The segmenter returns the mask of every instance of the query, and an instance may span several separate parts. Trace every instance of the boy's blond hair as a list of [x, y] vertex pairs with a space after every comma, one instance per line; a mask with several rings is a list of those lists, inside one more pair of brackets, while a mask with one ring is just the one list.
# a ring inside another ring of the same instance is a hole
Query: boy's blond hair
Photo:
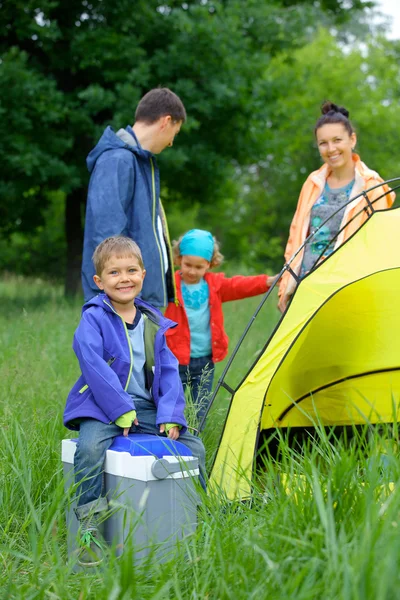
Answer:
[[[210, 268], [219, 266], [223, 261], [224, 258], [220, 251], [219, 243], [213, 235], [214, 245], [213, 254], [210, 261]], [[178, 240], [173, 240], [172, 245], [172, 250], [173, 254], [174, 264], [178, 266], [180, 263], [181, 256], [180, 251], [180, 244], [185, 234], [182, 234]]]
[[132, 239], [125, 236], [114, 236], [107, 238], [97, 246], [93, 254], [92, 259], [95, 269], [96, 274], [100, 276], [104, 268], [107, 261], [113, 256], [121, 257], [132, 256], [136, 258], [141, 269], [144, 269], [143, 258], [139, 246]]

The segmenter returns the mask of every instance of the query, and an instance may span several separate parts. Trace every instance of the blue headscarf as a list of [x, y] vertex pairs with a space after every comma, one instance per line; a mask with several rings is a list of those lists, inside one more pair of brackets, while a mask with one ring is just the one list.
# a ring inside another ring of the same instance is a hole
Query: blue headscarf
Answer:
[[180, 255], [188, 255], [201, 257], [210, 262], [214, 251], [214, 242], [212, 234], [208, 231], [197, 229], [192, 229], [184, 235], [179, 245]]

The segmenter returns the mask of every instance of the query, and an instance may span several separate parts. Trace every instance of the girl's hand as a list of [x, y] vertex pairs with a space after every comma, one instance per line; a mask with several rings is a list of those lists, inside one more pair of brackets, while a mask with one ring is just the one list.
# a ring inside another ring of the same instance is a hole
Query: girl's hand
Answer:
[[273, 276], [267, 276], [267, 284], [269, 288], [278, 280], [279, 276], [280, 275], [275, 275]]

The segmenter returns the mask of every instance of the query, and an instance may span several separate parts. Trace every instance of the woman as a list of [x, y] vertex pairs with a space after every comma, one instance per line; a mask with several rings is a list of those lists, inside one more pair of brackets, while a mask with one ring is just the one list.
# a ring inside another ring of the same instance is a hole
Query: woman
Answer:
[[[311, 270], [320, 256], [324, 258], [353, 234], [368, 217], [371, 211], [361, 210], [369, 205], [363, 195], [346, 205], [349, 199], [384, 181], [376, 172], [371, 170], [361, 161], [359, 156], [353, 152], [357, 141], [356, 134], [349, 119], [349, 111], [330, 102], [325, 102], [322, 107], [322, 115], [316, 123], [315, 135], [320, 155], [325, 164], [320, 169], [310, 174], [303, 186], [292, 222], [284, 258], [287, 262], [305, 240], [307, 236], [336, 211], [342, 207], [319, 231], [291, 263], [292, 270], [301, 278]], [[283, 313], [296, 286], [296, 280], [287, 270], [281, 278], [279, 289], [279, 308]], [[379, 200], [372, 202], [377, 198], [389, 190], [388, 185], [383, 185], [368, 193], [368, 197], [376, 210], [390, 208], [395, 198], [394, 193], [384, 196]], [[328, 243], [337, 235], [335, 241], [328, 247]]]

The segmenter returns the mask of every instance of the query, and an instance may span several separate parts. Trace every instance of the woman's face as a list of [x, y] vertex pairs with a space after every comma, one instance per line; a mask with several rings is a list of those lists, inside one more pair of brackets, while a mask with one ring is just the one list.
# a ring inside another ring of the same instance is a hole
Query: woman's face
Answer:
[[342, 123], [334, 123], [330, 124], [325, 124], [316, 131], [316, 136], [319, 152], [323, 161], [334, 170], [340, 169], [352, 165], [352, 150], [356, 143], [356, 136], [354, 132], [350, 135], [345, 127]]

